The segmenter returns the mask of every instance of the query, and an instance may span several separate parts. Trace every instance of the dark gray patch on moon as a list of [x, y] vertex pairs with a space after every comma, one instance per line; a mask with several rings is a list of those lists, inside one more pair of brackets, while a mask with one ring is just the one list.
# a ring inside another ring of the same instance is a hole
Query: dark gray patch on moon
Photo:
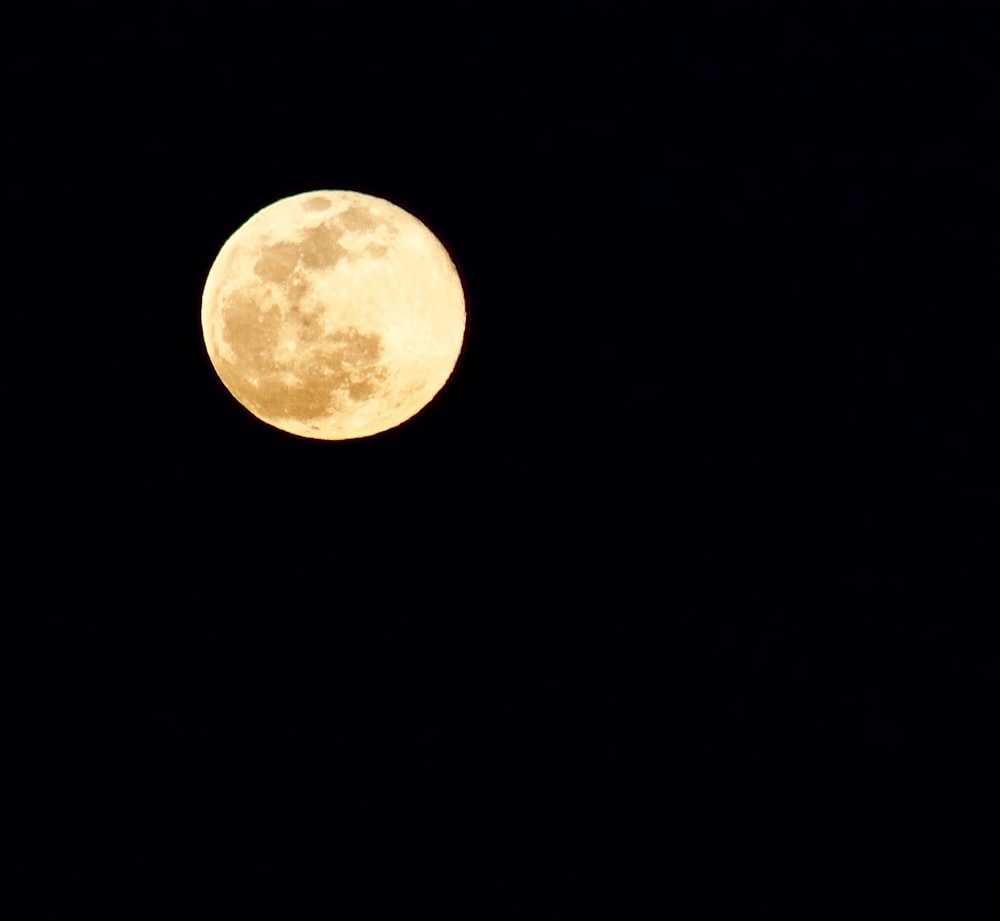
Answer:
[[261, 278], [267, 281], [278, 284], [284, 283], [295, 269], [299, 256], [299, 248], [296, 243], [283, 241], [262, 248], [259, 256], [254, 266], [254, 272]]
[[352, 204], [345, 212], [316, 226], [305, 228], [296, 237], [263, 246], [254, 265], [254, 272], [261, 279], [277, 285], [286, 285], [299, 264], [309, 269], [331, 269], [342, 259], [354, 259], [361, 255], [380, 257], [388, 253], [388, 247], [378, 243], [367, 243], [360, 252], [351, 252], [339, 243], [347, 231], [372, 231], [383, 226], [388, 230], [390, 237], [395, 235], [395, 230], [390, 223], [384, 222], [367, 209]]
[[[266, 292], [249, 286], [232, 293], [225, 299], [223, 311], [223, 338], [236, 355], [235, 364], [218, 355], [220, 377], [239, 400], [263, 418], [293, 418], [304, 422], [334, 413], [348, 401], [359, 402], [375, 396], [389, 373], [382, 363], [383, 343], [379, 334], [359, 332], [354, 326], [326, 333], [310, 314], [294, 307], [284, 318], [277, 307], [265, 302]], [[299, 347], [295, 353], [284, 358], [278, 350], [279, 342], [290, 326]]]
[[346, 210], [339, 215], [339, 220], [342, 226], [351, 231], [369, 231], [374, 230], [383, 222], [367, 208], [356, 204], [351, 204]]
[[306, 229], [302, 234], [298, 246], [303, 264], [310, 268], [331, 268], [342, 258], [348, 255], [348, 251], [339, 245], [339, 241], [344, 232], [341, 228], [326, 222], [318, 226]]
[[331, 207], [331, 203], [328, 199], [321, 197], [315, 197], [305, 201], [300, 205], [304, 211], [311, 212], [326, 210]]

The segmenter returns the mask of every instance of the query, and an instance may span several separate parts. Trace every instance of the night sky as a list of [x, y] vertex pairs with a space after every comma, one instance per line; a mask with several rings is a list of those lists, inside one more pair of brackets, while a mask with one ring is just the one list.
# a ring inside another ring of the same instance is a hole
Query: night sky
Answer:
[[[963, 920], [1000, 918], [1000, 591], [1000, 319], [1000, 47], [1000, 18], [987, 3], [815, 4], [798, 13], [770, 2], [477, 4], [193, 3], [63, 4], [13, 14], [5, 26], [3, 208], [17, 241], [7, 252], [8, 305], [29, 327], [8, 336], [11, 571], [10, 606], [32, 639], [13, 647], [10, 761], [24, 776], [6, 787], [10, 806], [31, 816], [17, 847], [42, 917], [207, 914], [296, 918]], [[462, 358], [439, 398], [403, 426], [365, 440], [325, 443], [289, 436], [258, 421], [230, 397], [207, 360], [200, 325], [201, 286], [222, 243], [252, 214], [283, 196], [326, 187], [377, 194], [416, 214], [447, 246], [465, 286], [468, 323]]]

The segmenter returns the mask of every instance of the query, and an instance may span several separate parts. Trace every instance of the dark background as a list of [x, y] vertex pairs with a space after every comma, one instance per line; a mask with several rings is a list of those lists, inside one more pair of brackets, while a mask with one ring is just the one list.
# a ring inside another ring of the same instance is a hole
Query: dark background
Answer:
[[[5, 789], [10, 810], [31, 817], [17, 843], [42, 918], [57, 901], [79, 914], [211, 912], [290, 917], [983, 919], [1000, 917], [997, 784], [1000, 341], [997, 307], [1000, 194], [1000, 22], [988, 3], [812, 4], [796, 9], [763, 2], [372, 5], [258, 1], [227, 7], [200, 3], [63, 4], [10, 14], [3, 52], [9, 310], [27, 329], [8, 328], [11, 493], [12, 617], [33, 639], [11, 647], [10, 764], [26, 767]], [[384, 196], [420, 217], [447, 245], [464, 280], [469, 321], [461, 362], [436, 402], [403, 426], [370, 439], [332, 444], [290, 437], [257, 421], [230, 398], [209, 365], [200, 334], [200, 288], [222, 242], [254, 212], [283, 196], [329, 187]]]

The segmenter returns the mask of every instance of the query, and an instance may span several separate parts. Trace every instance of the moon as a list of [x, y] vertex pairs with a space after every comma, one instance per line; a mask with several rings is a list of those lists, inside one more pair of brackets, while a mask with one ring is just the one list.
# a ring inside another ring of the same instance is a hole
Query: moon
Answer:
[[464, 294], [458, 272], [445, 247], [423, 223], [397, 205], [375, 196], [344, 190], [303, 192], [274, 202], [253, 215], [225, 242], [208, 273], [202, 299], [202, 329], [209, 358], [222, 383], [240, 404], [265, 423], [292, 434], [314, 439], [339, 440], [368, 437], [400, 425], [429, 404], [451, 376], [462, 348], [466, 319]]

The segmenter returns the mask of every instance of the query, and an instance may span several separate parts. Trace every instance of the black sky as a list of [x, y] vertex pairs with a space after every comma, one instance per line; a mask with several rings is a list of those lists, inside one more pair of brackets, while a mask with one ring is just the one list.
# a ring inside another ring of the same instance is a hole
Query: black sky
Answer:
[[[12, 16], [5, 44], [5, 208], [19, 241], [7, 270], [30, 330], [7, 343], [16, 372], [9, 449], [25, 465], [11, 502], [28, 588], [16, 605], [37, 638], [16, 657], [13, 715], [27, 727], [27, 781], [11, 797], [34, 816], [20, 849], [41, 895], [85, 911], [263, 911], [281, 917], [988, 919], [1000, 914], [997, 793], [1000, 325], [997, 321], [1000, 105], [996, 15], [987, 4], [829, 4], [796, 12], [772, 3], [343, 6], [260, 0], [227, 10], [192, 2], [149, 4], [127, 11], [72, 3]], [[464, 279], [469, 320], [464, 352], [450, 384], [418, 418], [372, 439], [331, 444], [287, 437], [242, 411], [217, 380], [201, 344], [200, 289], [219, 247], [252, 213], [283, 196], [320, 188], [350, 188], [390, 199], [421, 218], [447, 245]]]

